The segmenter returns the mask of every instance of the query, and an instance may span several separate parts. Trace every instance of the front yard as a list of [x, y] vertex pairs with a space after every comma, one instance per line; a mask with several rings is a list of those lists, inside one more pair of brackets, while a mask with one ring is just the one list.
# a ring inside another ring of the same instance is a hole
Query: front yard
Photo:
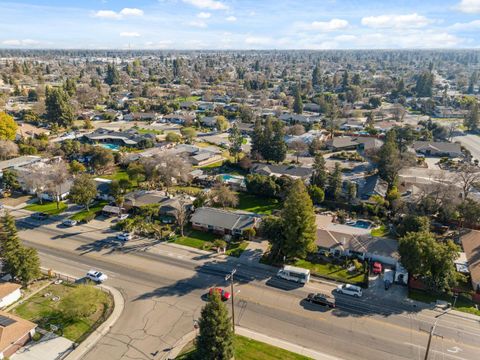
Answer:
[[60, 202], [58, 208], [57, 207], [57, 203], [55, 202], [45, 202], [42, 204], [38, 203], [29, 205], [23, 209], [35, 212], [41, 212], [46, 213], [50, 215], [57, 215], [63, 212], [67, 209], [67, 205], [63, 202]]
[[[222, 236], [217, 234], [209, 233], [196, 230], [192, 229], [185, 229], [183, 237], [178, 237], [172, 241], [173, 243], [198, 249], [203, 250], [209, 251], [213, 251], [215, 247], [214, 242], [216, 240], [222, 240]], [[249, 244], [245, 241], [239, 240], [232, 240], [227, 243], [226, 255], [237, 257], [239, 257]]]
[[413, 289], [409, 289], [409, 298], [418, 301], [428, 303], [436, 302], [436, 300], [441, 300], [446, 301], [452, 304], [455, 302], [455, 310], [473, 314], [479, 316], [480, 316], [480, 305], [476, 305], [473, 301], [463, 296], [459, 296], [456, 302], [455, 301], [452, 295], [445, 294], [434, 294], [430, 292], [419, 290]]
[[312, 275], [327, 278], [333, 280], [351, 284], [356, 285], [363, 285], [365, 280], [365, 271], [350, 271], [343, 266], [324, 261], [311, 262], [306, 260], [297, 260], [293, 265], [310, 270]]
[[83, 221], [87, 221], [91, 220], [101, 212], [104, 206], [108, 204], [110, 202], [104, 201], [100, 201], [94, 204], [95, 205], [90, 206], [88, 212], [86, 209], [82, 210], [70, 217], [70, 219], [78, 221], [78, 222]]
[[[94, 295], [88, 299], [81, 299], [81, 301], [88, 301], [92, 308], [88, 316], [73, 316], [64, 312], [65, 304], [62, 305], [62, 300], [67, 299], [69, 294], [79, 288], [79, 285], [65, 283], [57, 284], [53, 284], [44, 289], [12, 310], [13, 313], [23, 318], [37, 323], [39, 327], [49, 331], [56, 328], [55, 333], [75, 342], [80, 342], [106, 319], [112, 310], [113, 306], [113, 301], [110, 295], [97, 288], [93, 288], [91, 292]], [[75, 302], [68, 302], [69, 313], [75, 312], [76, 308], [86, 304]]]

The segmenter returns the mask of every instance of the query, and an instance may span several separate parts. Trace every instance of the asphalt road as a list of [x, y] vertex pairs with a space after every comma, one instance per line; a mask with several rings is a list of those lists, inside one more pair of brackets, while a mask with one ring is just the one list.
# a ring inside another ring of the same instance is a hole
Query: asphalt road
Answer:
[[[228, 286], [223, 275], [234, 267], [238, 268], [236, 286], [236, 323], [243, 327], [343, 359], [423, 359], [429, 330], [439, 312], [429, 309], [414, 308], [409, 304], [394, 302], [386, 304], [367, 295], [362, 300], [336, 294], [337, 308], [329, 311], [319, 306], [309, 304], [303, 300], [309, 291], [330, 292], [334, 286], [310, 282], [305, 288], [272, 277], [274, 272], [240, 264], [234, 259], [226, 261], [210, 256], [199, 255], [164, 244], [156, 244], [149, 248], [142, 242], [132, 242], [125, 245], [119, 244], [109, 230], [97, 230], [82, 226], [64, 229], [52, 224], [20, 230], [19, 235], [27, 244], [39, 250], [43, 266], [80, 277], [91, 268], [102, 270], [109, 275], [108, 285], [118, 288], [126, 299], [125, 311], [111, 330], [84, 359], [90, 360], [103, 359], [163, 359], [182, 336], [193, 330], [193, 320], [198, 318], [205, 301], [205, 294], [211, 286]], [[451, 313], [440, 316], [433, 340], [429, 359], [478, 359], [480, 352], [480, 322]]]
[[466, 148], [471, 152], [473, 158], [479, 160], [480, 160], [480, 136], [473, 134], [464, 133], [462, 134], [454, 137], [453, 140], [455, 142], [459, 142]]

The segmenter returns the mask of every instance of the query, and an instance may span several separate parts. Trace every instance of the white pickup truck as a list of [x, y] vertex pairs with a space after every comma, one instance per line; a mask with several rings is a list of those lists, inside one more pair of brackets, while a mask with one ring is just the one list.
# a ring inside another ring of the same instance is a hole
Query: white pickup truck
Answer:
[[388, 290], [391, 285], [393, 284], [394, 280], [394, 271], [390, 269], [385, 269], [384, 272], [383, 276], [385, 288], [385, 290]]

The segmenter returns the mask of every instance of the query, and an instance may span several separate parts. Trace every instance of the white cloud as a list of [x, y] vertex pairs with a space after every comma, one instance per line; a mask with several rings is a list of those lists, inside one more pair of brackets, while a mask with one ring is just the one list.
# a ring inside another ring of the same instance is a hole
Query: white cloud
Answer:
[[125, 8], [120, 11], [121, 12], [117, 12], [110, 10], [100, 10], [96, 12], [94, 12], [92, 16], [94, 17], [106, 19], [110, 19], [119, 20], [125, 17], [141, 16], [145, 15], [144, 14], [143, 10], [135, 8]]
[[458, 5], [458, 9], [463, 12], [468, 13], [480, 13], [480, 0], [461, 0], [460, 4]]
[[6, 40], [1, 42], [2, 45], [11, 46], [33, 46], [38, 45], [41, 43], [40, 42], [35, 40], [29, 39], [25, 39], [21, 40], [17, 39], [9, 39], [11, 40]]
[[206, 28], [207, 26], [207, 24], [203, 21], [198, 20], [194, 20], [189, 22], [186, 24], [192, 27], [202, 28]]
[[473, 21], [466, 23], [456, 23], [448, 28], [451, 30], [454, 30], [467, 31], [480, 29], [480, 20], [473, 20]]
[[141, 35], [137, 32], [121, 32], [120, 35], [122, 37], [140, 37]]
[[361, 24], [368, 27], [375, 28], [418, 28], [426, 26], [434, 21], [416, 13], [411, 14], [401, 15], [385, 15], [365, 17], [361, 18]]
[[202, 9], [219, 10], [228, 10], [229, 8], [227, 5], [222, 2], [214, 0], [184, 0], [182, 1], [186, 3]]
[[302, 23], [298, 24], [298, 27], [303, 30], [314, 31], [324, 31], [322, 32], [334, 31], [346, 28], [349, 24], [347, 20], [339, 19], [335, 18], [328, 21], [315, 21], [311, 23]]
[[197, 17], [201, 19], [207, 19], [211, 17], [211, 13], [205, 12], [201, 12], [197, 14]]
[[172, 47], [173, 41], [169, 40], [162, 40], [160, 41], [154, 42], [150, 41], [145, 43], [145, 45], [147, 48], [156, 49], [168, 49]]
[[140, 9], [136, 8], [125, 8], [120, 11], [120, 15], [125, 16], [142, 16], [144, 15], [144, 11]]
[[238, 19], [234, 16], [228, 16], [226, 19], [226, 21], [231, 22], [236, 22], [237, 20]]
[[248, 45], [269, 45], [273, 43], [273, 42], [272, 38], [268, 37], [261, 37], [253, 36], [249, 36], [245, 38], [245, 43]]

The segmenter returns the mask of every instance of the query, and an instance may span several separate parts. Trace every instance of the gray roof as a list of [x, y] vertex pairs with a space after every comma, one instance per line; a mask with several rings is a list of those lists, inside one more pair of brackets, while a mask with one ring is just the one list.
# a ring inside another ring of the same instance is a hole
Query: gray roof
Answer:
[[276, 174], [303, 178], [307, 177], [311, 175], [313, 170], [312, 168], [302, 167], [297, 167], [292, 165], [288, 165], [260, 164], [254, 164], [252, 168], [253, 172], [256, 173], [266, 175], [271, 175]]
[[413, 148], [417, 151], [423, 151], [430, 150], [435, 152], [444, 153], [456, 153], [461, 154], [461, 148], [460, 144], [447, 142], [420, 141], [415, 141], [413, 144]]
[[125, 205], [136, 206], [141, 206], [153, 204], [157, 204], [169, 198], [162, 192], [156, 191], [147, 191], [141, 190], [139, 191], [131, 192], [125, 196]]
[[242, 213], [231, 211], [214, 208], [203, 207], [197, 209], [191, 218], [191, 222], [196, 224], [209, 225], [215, 227], [231, 230], [243, 230], [254, 226], [256, 222], [256, 217], [250, 213]]
[[2, 170], [12, 168], [16, 168], [29, 165], [37, 162], [41, 160], [41, 157], [37, 156], [22, 156], [4, 161], [0, 161], [0, 170]]

